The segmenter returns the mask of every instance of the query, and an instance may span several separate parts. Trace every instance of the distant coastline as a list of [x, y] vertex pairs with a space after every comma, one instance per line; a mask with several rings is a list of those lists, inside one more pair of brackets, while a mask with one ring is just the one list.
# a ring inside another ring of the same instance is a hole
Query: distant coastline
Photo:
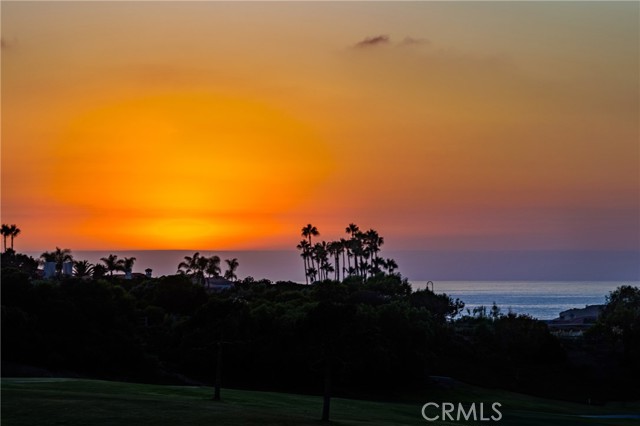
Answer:
[[[640, 281], [628, 281], [624, 282], [616, 281], [436, 281], [433, 285], [434, 292], [445, 293], [454, 299], [458, 298], [465, 302], [464, 314], [480, 306], [490, 309], [494, 301], [504, 315], [510, 311], [519, 314], [525, 314], [541, 320], [549, 320], [557, 318], [560, 312], [575, 308], [584, 308], [588, 305], [599, 305], [605, 303], [607, 295], [622, 284], [640, 287]], [[427, 283], [423, 281], [412, 281], [413, 290], [426, 288]]]

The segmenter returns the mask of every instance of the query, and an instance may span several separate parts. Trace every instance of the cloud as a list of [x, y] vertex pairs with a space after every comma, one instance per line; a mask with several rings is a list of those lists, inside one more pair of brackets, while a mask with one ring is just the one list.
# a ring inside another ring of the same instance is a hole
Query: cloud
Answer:
[[0, 38], [0, 46], [2, 50], [7, 50], [11, 49], [15, 47], [17, 43], [17, 39], [15, 37], [10, 40], [8, 40], [5, 38]]
[[380, 35], [373, 37], [368, 37], [361, 41], [354, 46], [358, 48], [363, 48], [380, 45], [388, 44], [390, 41], [390, 37], [387, 35]]
[[[354, 45], [354, 47], [359, 48], [366, 48], [374, 46], [387, 45], [391, 43], [391, 38], [387, 35], [378, 35], [371, 37], [367, 37]], [[397, 46], [426, 46], [431, 45], [431, 40], [424, 38], [417, 38], [406, 36], [403, 40], [394, 44]]]
[[407, 36], [397, 45], [401, 46], [420, 45], [430, 45], [431, 41], [427, 39], [423, 38], [415, 38]]

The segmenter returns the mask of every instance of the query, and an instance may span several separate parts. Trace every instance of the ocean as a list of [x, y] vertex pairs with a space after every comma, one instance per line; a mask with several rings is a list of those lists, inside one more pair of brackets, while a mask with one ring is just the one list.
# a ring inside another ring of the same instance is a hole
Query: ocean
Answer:
[[[485, 253], [477, 253], [472, 256], [468, 253], [447, 256], [441, 253], [429, 253], [418, 256], [418, 252], [398, 252], [389, 254], [398, 261], [402, 274], [407, 277], [415, 289], [425, 288], [428, 279], [432, 279], [436, 293], [446, 293], [465, 302], [465, 310], [484, 305], [489, 309], [494, 301], [506, 314], [509, 309], [518, 314], [527, 314], [540, 319], [554, 319], [562, 311], [573, 308], [582, 308], [588, 305], [605, 303], [605, 297], [618, 286], [625, 284], [640, 286], [638, 279], [628, 279], [624, 276], [616, 276], [607, 280], [596, 274], [568, 274], [577, 269], [575, 262], [567, 262], [561, 270], [555, 273], [560, 279], [540, 279], [539, 275], [530, 275], [523, 279], [515, 274], [505, 275], [499, 264], [491, 264], [492, 259]], [[236, 273], [239, 278], [251, 276], [257, 279], [265, 278], [274, 281], [287, 281], [304, 282], [303, 264], [298, 252], [289, 250], [261, 251], [204, 251], [199, 251], [202, 256], [218, 255], [222, 258], [221, 267], [225, 269], [224, 259], [237, 258], [240, 265]], [[99, 263], [101, 258], [113, 253], [120, 257], [136, 257], [134, 272], [143, 272], [147, 268], [151, 268], [154, 277], [176, 273], [178, 264], [187, 256], [192, 256], [195, 250], [124, 250], [120, 251], [73, 251], [74, 259]], [[497, 271], [498, 275], [480, 271], [475, 264]], [[40, 253], [27, 251], [30, 256], [39, 257]], [[537, 253], [537, 262], [546, 261]], [[601, 268], [610, 271], [620, 270], [617, 268]], [[636, 255], [631, 255], [628, 260], [633, 261]], [[631, 277], [638, 276], [632, 269]], [[519, 260], [515, 257], [509, 261]], [[637, 261], [634, 268], [637, 272]]]
[[[554, 282], [546, 281], [434, 281], [433, 285], [435, 293], [445, 293], [454, 299], [458, 298], [465, 302], [465, 315], [468, 308], [471, 312], [477, 306], [486, 306], [488, 311], [494, 302], [501, 308], [501, 312], [506, 314], [510, 310], [517, 314], [527, 314], [533, 317], [544, 320], [557, 318], [560, 312], [573, 308], [583, 308], [588, 305], [604, 304], [609, 293], [621, 285], [627, 285], [640, 286], [640, 282], [599, 281], [585, 282], [563, 281]], [[414, 289], [424, 289], [428, 283], [424, 281], [416, 281], [411, 283]]]

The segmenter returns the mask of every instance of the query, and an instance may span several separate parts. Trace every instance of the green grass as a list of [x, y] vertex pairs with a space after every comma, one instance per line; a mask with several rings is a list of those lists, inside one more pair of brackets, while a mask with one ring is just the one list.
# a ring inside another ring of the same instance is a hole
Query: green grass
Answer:
[[[151, 425], [155, 426], [200, 425], [222, 426], [227, 425], [321, 425], [320, 418], [322, 398], [315, 396], [223, 389], [221, 402], [212, 401], [212, 388], [203, 387], [166, 386], [74, 379], [2, 379], [2, 426], [45, 425], [87, 426], [92, 425]], [[464, 385], [448, 391], [444, 390], [425, 395], [423, 402], [395, 403], [352, 400], [337, 398], [332, 399], [332, 425], [452, 425], [459, 424], [542, 425], [605, 425], [609, 426], [636, 425], [640, 423], [638, 419], [587, 419], [578, 415], [640, 414], [640, 403], [614, 405], [598, 407], [547, 400], [508, 392], [490, 390]], [[428, 422], [421, 417], [420, 411], [422, 404], [429, 401], [474, 402], [501, 402], [503, 418], [501, 422]]]

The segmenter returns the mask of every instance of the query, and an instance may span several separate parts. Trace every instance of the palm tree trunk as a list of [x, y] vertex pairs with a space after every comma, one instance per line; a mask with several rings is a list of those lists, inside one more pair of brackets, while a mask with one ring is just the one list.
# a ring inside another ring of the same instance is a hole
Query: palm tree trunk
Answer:
[[346, 261], [345, 263], [345, 251], [346, 251], [343, 246], [342, 255], [342, 262], [343, 268], [342, 273], [343, 279], [343, 281], [346, 275], [345, 272]]
[[356, 275], [360, 275], [360, 271], [358, 265], [358, 256], [355, 252], [354, 255], [354, 267], [356, 274]]
[[351, 276], [351, 258], [352, 256], [349, 250], [347, 248], [347, 271], [349, 272], [349, 276]]
[[307, 260], [306, 256], [303, 256], [304, 271], [305, 275], [305, 280], [307, 286], [309, 283], [308, 271]]

